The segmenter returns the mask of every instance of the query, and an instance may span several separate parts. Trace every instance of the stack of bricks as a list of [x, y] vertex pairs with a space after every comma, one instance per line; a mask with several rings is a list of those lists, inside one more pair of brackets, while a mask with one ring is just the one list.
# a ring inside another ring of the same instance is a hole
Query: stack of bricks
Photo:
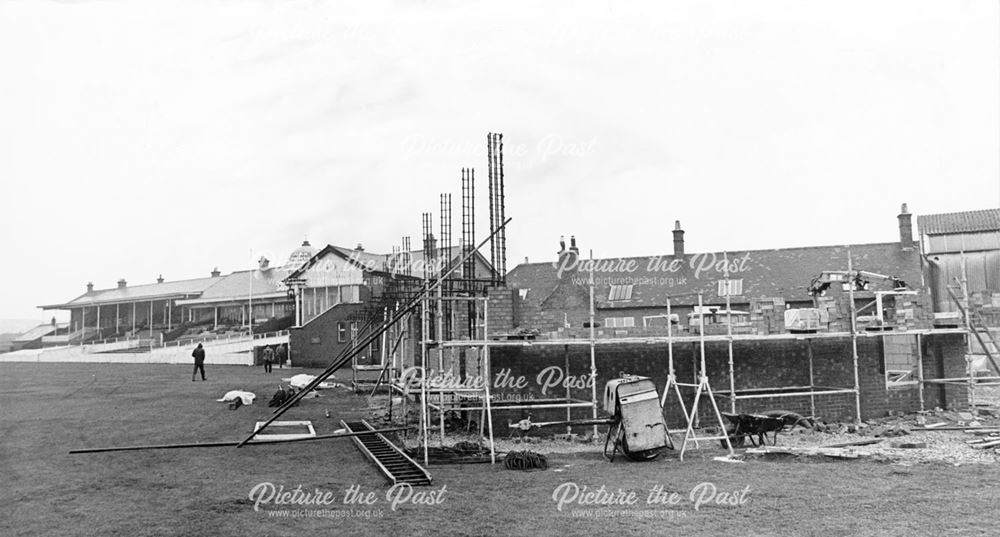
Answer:
[[835, 332], [845, 332], [850, 330], [850, 324], [849, 313], [845, 313], [840, 300], [836, 297], [817, 297], [816, 302], [816, 306], [820, 313], [820, 331]]
[[971, 310], [981, 316], [984, 323], [989, 327], [1000, 327], [1000, 292], [983, 291], [970, 294], [970, 300]]
[[784, 298], [757, 298], [750, 300], [750, 321], [757, 334], [765, 335], [770, 334], [779, 334], [785, 332], [784, 317], [784, 313], [786, 309]]
[[887, 322], [898, 330], [902, 331], [929, 328], [933, 322], [933, 307], [926, 298], [920, 295], [902, 295], [893, 297], [895, 301], [887, 299], [886, 318]]

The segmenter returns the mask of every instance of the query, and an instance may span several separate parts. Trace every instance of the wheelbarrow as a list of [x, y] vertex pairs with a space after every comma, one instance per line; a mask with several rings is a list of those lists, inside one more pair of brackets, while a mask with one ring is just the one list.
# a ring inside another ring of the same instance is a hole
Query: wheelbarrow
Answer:
[[604, 447], [604, 456], [613, 462], [615, 456], [619, 451], [629, 459], [635, 461], [644, 461], [656, 459], [664, 448], [673, 448], [662, 413], [659, 397], [654, 383], [649, 378], [627, 375], [620, 378], [611, 380], [606, 384], [604, 396], [604, 411], [612, 415]]
[[[771, 444], [776, 445], [778, 433], [800, 424], [811, 428], [811, 424], [807, 419], [796, 413], [784, 411], [768, 411], [760, 414], [743, 414], [721, 413], [723, 417], [730, 421], [730, 426], [726, 428], [730, 444], [735, 448], [744, 446], [747, 438], [753, 446], [766, 445], [767, 433], [772, 433]], [[722, 447], [726, 447], [725, 440], [721, 440]]]

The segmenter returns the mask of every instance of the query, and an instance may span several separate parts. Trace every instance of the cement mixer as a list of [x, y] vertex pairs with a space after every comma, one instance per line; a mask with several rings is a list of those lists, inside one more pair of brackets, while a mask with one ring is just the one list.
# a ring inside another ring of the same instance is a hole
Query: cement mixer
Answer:
[[647, 377], [624, 375], [622, 377], [608, 381], [605, 387], [603, 403], [604, 411], [612, 415], [603, 453], [611, 462], [619, 451], [629, 459], [635, 461], [643, 461], [655, 459], [664, 448], [673, 448], [663, 416], [662, 409], [656, 387], [652, 380]]

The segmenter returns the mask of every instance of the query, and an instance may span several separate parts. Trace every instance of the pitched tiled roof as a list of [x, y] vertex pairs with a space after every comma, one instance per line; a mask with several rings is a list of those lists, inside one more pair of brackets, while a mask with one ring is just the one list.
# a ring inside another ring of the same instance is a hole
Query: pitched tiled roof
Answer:
[[84, 294], [65, 304], [41, 306], [45, 309], [65, 309], [69, 307], [89, 306], [98, 304], [124, 302], [156, 300], [181, 296], [198, 296], [211, 286], [219, 281], [218, 277], [204, 278], [158, 283], [92, 291]]
[[280, 268], [272, 268], [267, 270], [256, 270], [240, 271], [218, 278], [216, 283], [204, 291], [196, 302], [215, 301], [228, 299], [239, 300], [246, 300], [250, 295], [261, 296], [277, 293], [283, 293], [287, 290], [283, 281], [289, 274], [291, 270]]
[[1000, 208], [918, 216], [918, 229], [921, 234], [927, 234], [931, 235], [938, 234], [980, 232], [1000, 230]]
[[[387, 271], [393, 254], [379, 254], [331, 245], [328, 245], [314, 255], [312, 259], [297, 270], [289, 274], [289, 276], [299, 276], [326, 255], [332, 252], [358, 265], [365, 270], [382, 271]], [[424, 264], [424, 253], [422, 249], [409, 252], [409, 262], [413, 268], [413, 276], [422, 276]], [[452, 246], [447, 254], [449, 261], [448, 266], [449, 268], [464, 257], [460, 246]], [[480, 261], [480, 265], [489, 266], [489, 261], [478, 251], [476, 257]], [[403, 269], [397, 267], [397, 272]], [[481, 273], [479, 277], [485, 277]]]
[[[674, 304], [683, 305], [697, 304], [697, 297], [691, 294], [702, 291], [704, 302], [717, 304], [725, 299], [718, 295], [717, 281], [723, 278], [722, 267], [727, 256], [731, 267], [730, 279], [743, 279], [742, 299], [733, 298], [739, 304], [751, 298], [780, 297], [787, 300], [806, 301], [810, 299], [807, 289], [812, 280], [823, 271], [847, 269], [847, 246], [826, 246], [782, 249], [688, 254], [681, 258], [667, 255], [595, 261], [595, 303], [602, 308], [627, 307], [663, 307], [669, 297]], [[898, 277], [914, 288], [920, 287], [921, 277], [919, 254], [915, 249], [904, 249], [897, 243], [850, 245], [854, 269]], [[520, 264], [506, 277], [509, 286], [530, 290], [524, 300], [530, 305], [539, 306], [561, 286], [588, 287], [589, 272], [581, 265], [560, 275], [553, 263]], [[610, 284], [632, 284], [631, 297], [627, 300], [609, 301]], [[875, 289], [889, 289], [889, 283], [872, 282]]]

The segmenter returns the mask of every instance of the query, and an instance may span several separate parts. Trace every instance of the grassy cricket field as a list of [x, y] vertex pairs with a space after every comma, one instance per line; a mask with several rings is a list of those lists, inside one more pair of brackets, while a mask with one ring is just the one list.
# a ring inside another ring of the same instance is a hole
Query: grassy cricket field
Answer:
[[[1, 364], [0, 381], [0, 535], [186, 535], [197, 536], [352, 535], [528, 535], [561, 536], [606, 534], [615, 536], [816, 535], [996, 535], [995, 513], [1000, 501], [1000, 466], [927, 464], [907, 466], [865, 461], [754, 460], [739, 464], [712, 461], [718, 448], [702, 449], [682, 462], [670, 455], [648, 463], [606, 462], [598, 452], [549, 455], [550, 470], [526, 473], [503, 470], [502, 465], [430, 466], [435, 483], [430, 489], [396, 490], [390, 499], [384, 479], [348, 439], [335, 439], [284, 445], [163, 450], [70, 455], [70, 448], [239, 440], [272, 413], [266, 404], [282, 377], [309, 370], [278, 369], [266, 376], [260, 368], [208, 366], [208, 382], [191, 382], [189, 366], [65, 364]], [[318, 434], [334, 432], [341, 418], [365, 417], [369, 409], [365, 398], [338, 388], [291, 409], [282, 419], [312, 420]], [[259, 397], [254, 405], [233, 410], [215, 400], [234, 388], [252, 391]], [[291, 491], [300, 486], [299, 503], [263, 501], [269, 485]], [[318, 493], [320, 502], [302, 506], [303, 492]], [[347, 489], [360, 493], [344, 504]]]

